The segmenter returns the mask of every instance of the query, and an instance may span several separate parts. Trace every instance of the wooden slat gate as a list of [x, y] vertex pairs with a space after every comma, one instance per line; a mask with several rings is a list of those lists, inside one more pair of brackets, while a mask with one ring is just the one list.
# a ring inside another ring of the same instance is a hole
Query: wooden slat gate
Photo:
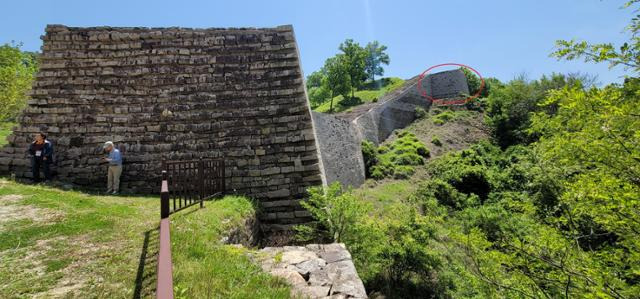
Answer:
[[207, 159], [200, 159], [196, 160], [176, 161], [163, 161], [162, 169], [164, 177], [165, 173], [168, 182], [169, 196], [172, 202], [169, 208], [169, 214], [179, 211], [197, 203], [202, 207], [204, 201], [220, 195], [225, 192], [225, 169], [223, 160]]
[[184, 161], [163, 161], [162, 169], [161, 200], [161, 215], [159, 249], [157, 269], [158, 276], [156, 290], [156, 297], [162, 299], [173, 299], [172, 267], [171, 256], [170, 228], [169, 215], [198, 203], [203, 207], [203, 201], [225, 193], [225, 183], [224, 160], [204, 159], [196, 160]]

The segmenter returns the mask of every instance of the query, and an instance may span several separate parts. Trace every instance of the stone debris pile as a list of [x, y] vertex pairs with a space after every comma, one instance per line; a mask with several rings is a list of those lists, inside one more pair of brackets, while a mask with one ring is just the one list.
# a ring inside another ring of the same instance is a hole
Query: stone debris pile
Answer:
[[258, 256], [263, 270], [284, 279], [292, 285], [292, 297], [299, 296], [306, 298], [367, 298], [366, 291], [353, 263], [350, 254], [343, 243], [334, 243], [332, 244], [313, 244], [301, 246], [267, 247], [261, 250]]

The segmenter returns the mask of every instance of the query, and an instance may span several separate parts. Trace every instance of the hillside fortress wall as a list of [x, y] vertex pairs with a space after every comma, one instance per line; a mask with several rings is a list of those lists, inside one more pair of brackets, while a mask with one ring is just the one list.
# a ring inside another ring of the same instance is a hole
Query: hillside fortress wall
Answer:
[[227, 190], [260, 199], [265, 207], [265, 219], [285, 223], [294, 223], [299, 218], [308, 216], [295, 199], [302, 197], [309, 186], [322, 184], [322, 168], [300, 66], [298, 51], [292, 27], [203, 29], [178, 28], [100, 27], [82, 28], [48, 25], [44, 37], [39, 71], [34, 82], [31, 98], [6, 146], [0, 152], [0, 172], [13, 173], [19, 177], [30, 177], [30, 166], [25, 150], [36, 132], [46, 131], [54, 143], [56, 152], [54, 170], [56, 179], [84, 186], [106, 186], [106, 170], [100, 159], [103, 142], [111, 139], [125, 151], [125, 160], [121, 190], [139, 193], [154, 193], [158, 191], [162, 159], [183, 160], [201, 158], [218, 158], [226, 160]]
[[396, 130], [404, 128], [416, 120], [416, 108], [429, 109], [432, 104], [418, 89], [418, 83], [426, 95], [436, 99], [459, 97], [469, 93], [468, 84], [464, 73], [459, 70], [451, 70], [428, 75], [422, 80], [418, 80], [418, 76], [406, 81], [402, 87], [382, 97], [377, 103], [360, 107], [360, 111], [334, 115], [313, 112], [313, 117], [325, 173], [326, 181], [330, 183], [337, 181], [345, 185], [356, 187], [362, 185], [365, 180], [365, 167], [362, 155], [362, 142], [366, 140], [378, 145], [383, 142]]
[[[106, 167], [101, 161], [104, 141], [114, 141], [125, 154], [121, 190], [136, 193], [156, 193], [159, 189], [162, 160], [224, 159], [227, 190], [259, 199], [263, 208], [262, 221], [268, 223], [289, 224], [307, 221], [310, 214], [298, 204], [308, 187], [335, 182], [356, 187], [365, 181], [361, 144], [364, 139], [381, 144], [394, 130], [403, 128], [414, 120], [416, 107], [428, 108], [430, 104], [416, 90], [417, 78], [409, 79], [402, 88], [385, 96], [373, 106], [347, 116], [310, 112], [294, 33], [291, 25], [272, 28], [218, 28], [202, 29], [180, 28], [104, 27], [83, 28], [49, 25], [44, 36], [39, 71], [34, 82], [30, 100], [6, 146], [0, 149], [0, 173], [11, 173], [19, 177], [31, 177], [30, 161], [25, 152], [34, 134], [43, 131], [48, 133], [55, 147], [54, 172], [56, 180], [94, 188], [106, 186]], [[444, 96], [468, 93], [466, 80], [462, 71], [454, 70], [427, 76], [422, 82], [429, 95]]]

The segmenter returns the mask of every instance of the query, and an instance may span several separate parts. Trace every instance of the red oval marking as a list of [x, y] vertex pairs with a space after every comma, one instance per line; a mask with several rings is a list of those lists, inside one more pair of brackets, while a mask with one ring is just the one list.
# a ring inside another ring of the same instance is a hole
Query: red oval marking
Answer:
[[[418, 80], [417, 84], [417, 88], [421, 95], [432, 102], [434, 104], [443, 106], [446, 105], [460, 105], [465, 104], [480, 96], [480, 92], [481, 93], [485, 86], [485, 81], [481, 74], [478, 71], [471, 67], [463, 64], [457, 63], [444, 63], [429, 67], [429, 68], [421, 73]], [[444, 66], [455, 66], [464, 67], [472, 71], [477, 74], [481, 81], [481, 85], [477, 92], [473, 95], [464, 99], [444, 100], [446, 99], [436, 99], [426, 94], [426, 90], [423, 90], [422, 85], [422, 81], [428, 72], [435, 68], [441, 67]]]

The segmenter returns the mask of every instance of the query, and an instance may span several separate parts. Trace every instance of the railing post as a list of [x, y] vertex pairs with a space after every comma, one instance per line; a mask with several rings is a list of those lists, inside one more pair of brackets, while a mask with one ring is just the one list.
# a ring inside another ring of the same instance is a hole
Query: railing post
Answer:
[[169, 194], [167, 178], [167, 171], [162, 169], [161, 197], [161, 219], [163, 219], [169, 217], [170, 213]]
[[200, 208], [204, 207], [203, 206], [203, 200], [205, 196], [204, 183], [205, 178], [204, 175], [204, 162], [203, 157], [200, 157], [198, 164], [198, 181], [199, 189], [198, 187], [199, 192]]

